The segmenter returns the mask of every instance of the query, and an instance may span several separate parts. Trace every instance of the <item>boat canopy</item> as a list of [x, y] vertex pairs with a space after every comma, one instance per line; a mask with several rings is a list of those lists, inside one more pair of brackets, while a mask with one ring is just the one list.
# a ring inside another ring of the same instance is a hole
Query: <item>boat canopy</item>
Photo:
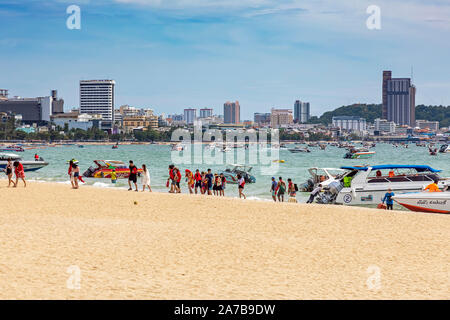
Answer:
[[376, 165], [378, 166], [360, 167], [350, 167], [344, 166], [346, 167], [341, 167], [341, 169], [354, 170], [358, 170], [367, 171], [370, 167], [372, 170], [393, 169], [416, 169], [417, 172], [427, 172], [425, 171], [434, 172], [441, 172], [441, 170], [438, 170], [426, 165]]

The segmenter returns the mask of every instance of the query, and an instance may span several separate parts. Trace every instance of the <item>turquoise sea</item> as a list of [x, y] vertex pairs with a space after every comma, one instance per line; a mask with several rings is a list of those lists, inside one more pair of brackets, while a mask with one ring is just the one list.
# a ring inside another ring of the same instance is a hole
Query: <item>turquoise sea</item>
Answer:
[[[253, 164], [252, 172], [256, 179], [256, 184], [247, 184], [245, 191], [249, 199], [270, 199], [270, 179], [272, 175], [277, 177], [281, 176], [286, 180], [291, 177], [295, 183], [300, 184], [309, 179], [308, 167], [325, 167], [338, 168], [342, 166], [388, 164], [401, 164], [428, 165], [434, 168], [443, 170], [440, 175], [450, 178], [450, 153], [430, 156], [427, 148], [410, 144], [407, 149], [403, 146], [394, 147], [392, 144], [380, 144], [370, 150], [377, 152], [371, 159], [343, 159], [347, 149], [329, 146], [324, 151], [317, 147], [310, 148], [311, 153], [292, 153], [285, 149], [279, 150], [279, 159], [285, 160], [285, 164], [280, 162], [278, 170], [267, 175], [261, 173], [261, 165]], [[35, 172], [27, 172], [27, 179], [34, 180], [69, 183], [67, 172], [67, 160], [74, 158], [79, 161], [81, 172], [85, 171], [96, 159], [109, 160], [120, 160], [126, 162], [133, 160], [138, 167], [145, 163], [150, 170], [152, 187], [153, 191], [168, 192], [165, 186], [168, 173], [168, 165], [172, 163], [172, 156], [171, 145], [120, 145], [118, 149], [113, 150], [110, 145], [85, 145], [83, 149], [75, 145], [69, 146], [62, 146], [28, 150], [19, 154], [26, 160], [32, 160], [35, 153], [37, 153], [51, 164]], [[193, 171], [198, 168], [202, 171], [211, 168], [215, 173], [225, 169], [225, 164], [178, 164], [183, 174], [185, 169]], [[119, 180], [115, 186], [106, 179], [97, 179], [85, 178], [87, 184], [99, 187], [124, 188], [128, 185], [126, 180]], [[226, 196], [236, 197], [238, 193], [236, 185], [227, 184]], [[248, 163], [249, 160], [249, 152], [268, 152], [263, 150], [259, 151], [236, 149], [230, 152], [244, 152]], [[309, 195], [300, 193], [297, 198], [303, 202]], [[182, 192], [188, 192], [186, 183], [182, 179]], [[203, 146], [204, 152], [210, 152]], [[293, 143], [287, 147], [293, 147]], [[182, 155], [175, 151], [176, 155]], [[221, 153], [222, 157], [226, 153]]]

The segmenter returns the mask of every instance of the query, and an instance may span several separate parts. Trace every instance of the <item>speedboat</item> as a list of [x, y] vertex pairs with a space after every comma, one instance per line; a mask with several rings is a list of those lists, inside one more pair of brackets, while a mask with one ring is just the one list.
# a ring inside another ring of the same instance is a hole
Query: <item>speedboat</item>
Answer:
[[172, 151], [182, 151], [184, 150], [184, 146], [180, 143], [176, 144], [173, 144], [171, 150]]
[[372, 157], [376, 153], [373, 151], [350, 151], [344, 155], [344, 159], [367, 159]]
[[298, 188], [304, 192], [309, 192], [313, 190], [317, 186], [321, 183], [323, 187], [328, 186], [331, 182], [340, 180], [338, 179], [346, 174], [347, 170], [336, 168], [323, 168], [313, 167], [308, 169], [311, 177], [304, 183]]
[[445, 144], [441, 146], [439, 152], [442, 153], [450, 153], [450, 145], [446, 144]]
[[408, 193], [404, 194], [396, 195], [392, 197], [395, 201], [404, 207], [410, 210], [414, 211], [436, 213], [443, 213], [450, 214], [450, 192], [420, 192], [418, 193]]
[[[128, 178], [130, 174], [129, 167], [125, 163], [121, 161], [111, 160], [94, 160], [95, 165], [88, 168], [83, 174], [84, 177], [91, 178], [111, 178], [111, 174], [114, 168], [118, 179], [124, 178]], [[138, 176], [144, 171], [140, 168], [138, 168]]]
[[298, 146], [290, 149], [287, 149], [292, 153], [307, 153], [311, 152], [308, 148], [298, 147]]
[[10, 153], [0, 153], [0, 169], [5, 169], [9, 158], [12, 162], [17, 161], [18, 161], [23, 165], [24, 169], [24, 171], [35, 171], [40, 169], [48, 165], [49, 163], [45, 161], [41, 158], [38, 160], [25, 161], [18, 155]]
[[428, 185], [438, 180], [438, 188], [443, 189], [450, 184], [450, 179], [441, 177], [437, 174], [442, 170], [437, 170], [425, 165], [377, 165], [379, 166], [359, 167], [341, 167], [341, 169], [345, 169], [349, 171], [339, 179], [343, 186], [336, 198], [335, 202], [339, 204], [352, 205], [369, 205], [379, 203], [389, 188], [396, 194], [401, 194], [411, 192], [420, 192]]
[[232, 164], [227, 166], [225, 170], [221, 172], [224, 176], [227, 182], [227, 183], [236, 184], [238, 183], [238, 180], [237, 175], [239, 174], [245, 179], [246, 183], [254, 183], [256, 182], [256, 178], [250, 173], [252, 169], [252, 167], [250, 166], [234, 164]]
[[0, 151], [5, 152], [24, 152], [25, 150], [21, 146], [15, 145], [9, 145], [11, 146], [6, 146], [0, 147]]

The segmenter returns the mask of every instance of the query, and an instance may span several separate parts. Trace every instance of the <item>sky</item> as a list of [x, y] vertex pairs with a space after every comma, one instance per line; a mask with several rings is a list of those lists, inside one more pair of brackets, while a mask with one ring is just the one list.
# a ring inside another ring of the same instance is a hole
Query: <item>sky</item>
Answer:
[[[270, 112], [271, 108], [293, 108], [295, 100], [311, 102], [311, 114], [318, 115], [349, 103], [381, 103], [381, 79], [383, 70], [392, 70], [394, 77], [412, 77], [417, 89], [416, 104], [450, 105], [450, 0], [168, 0], [0, 0], [0, 88], [9, 89], [10, 96], [32, 97], [49, 95], [56, 88], [67, 110], [79, 106], [79, 79], [114, 79], [116, 83], [116, 108], [123, 104], [154, 109], [157, 114], [182, 113], [184, 108], [213, 108], [216, 114], [223, 114], [223, 102], [239, 100], [241, 107], [241, 119], [253, 119], [253, 112]], [[79, 5], [81, 12], [81, 29], [68, 30], [66, 22], [70, 15], [65, 12], [69, 5]], [[381, 29], [368, 29], [366, 23], [370, 15], [366, 9], [373, 4], [380, 8]]]

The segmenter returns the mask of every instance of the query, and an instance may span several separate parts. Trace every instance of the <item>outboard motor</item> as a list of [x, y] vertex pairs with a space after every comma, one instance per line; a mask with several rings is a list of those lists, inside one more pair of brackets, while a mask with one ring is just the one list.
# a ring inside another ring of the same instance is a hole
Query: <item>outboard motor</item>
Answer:
[[339, 193], [343, 188], [343, 184], [338, 181], [334, 181], [329, 184], [329, 185], [324, 187], [324, 192], [317, 197], [317, 203], [322, 204], [330, 204], [334, 203]]
[[448, 147], [448, 146], [449, 145], [445, 144], [441, 146], [439, 152], [444, 153], [445, 153]]

